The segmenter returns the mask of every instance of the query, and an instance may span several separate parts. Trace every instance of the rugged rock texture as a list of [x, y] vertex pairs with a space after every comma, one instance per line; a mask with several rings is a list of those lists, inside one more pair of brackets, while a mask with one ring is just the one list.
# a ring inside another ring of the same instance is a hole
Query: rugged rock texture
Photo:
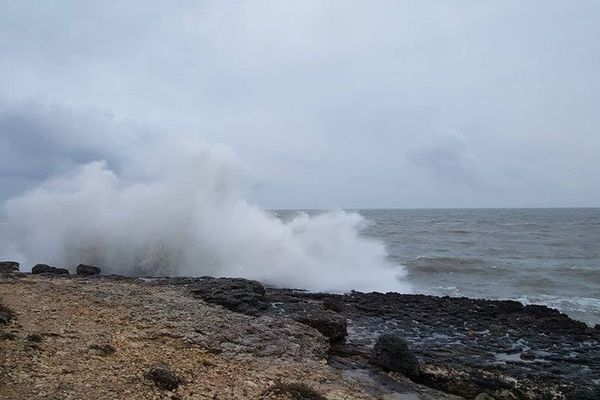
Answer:
[[81, 264], [77, 266], [76, 271], [77, 275], [86, 276], [91, 276], [98, 275], [101, 273], [101, 269], [99, 267], [88, 265]]
[[342, 302], [339, 313], [348, 319], [348, 335], [344, 344], [333, 347], [330, 363], [344, 369], [365, 370], [371, 355], [370, 351], [380, 334], [393, 333], [405, 340], [420, 362], [421, 374], [418, 381], [431, 387], [472, 399], [483, 392], [497, 399], [600, 399], [600, 332], [581, 322], [572, 320], [565, 315], [543, 306], [525, 306], [515, 301], [497, 301], [429, 296], [354, 292], [344, 296], [301, 292], [282, 289], [269, 289], [266, 296], [278, 304]]
[[[111, 398], [144, 399], [393, 399], [397, 400], [442, 399], [600, 399], [600, 332], [552, 310], [507, 302], [397, 294], [355, 293], [341, 296], [262, 287], [259, 283], [240, 279], [89, 277], [0, 274], [0, 385], [0, 399], [66, 399]], [[418, 377], [410, 368], [397, 367], [398, 358], [408, 360], [404, 340], [421, 365]], [[169, 373], [177, 379], [178, 385], [172, 390], [156, 382], [168, 382]], [[398, 354], [385, 362], [374, 362], [376, 354]], [[376, 344], [380, 335], [394, 339]], [[168, 373], [150, 374], [158, 366]], [[323, 315], [340, 322], [333, 325]], [[347, 326], [345, 340], [340, 326]], [[302, 315], [318, 315], [304, 320]]]
[[69, 273], [70, 272], [66, 269], [53, 267], [45, 264], [36, 264], [32, 269], [32, 274], [43, 274], [64, 275], [68, 275]]
[[0, 273], [7, 273], [18, 272], [19, 270], [19, 263], [10, 261], [4, 261], [0, 262]]
[[270, 307], [265, 296], [265, 290], [262, 284], [258, 282], [244, 279], [228, 278], [221, 278], [217, 279], [209, 278], [205, 278], [194, 281], [191, 293], [209, 303], [221, 305], [230, 310], [250, 315], [257, 315]]

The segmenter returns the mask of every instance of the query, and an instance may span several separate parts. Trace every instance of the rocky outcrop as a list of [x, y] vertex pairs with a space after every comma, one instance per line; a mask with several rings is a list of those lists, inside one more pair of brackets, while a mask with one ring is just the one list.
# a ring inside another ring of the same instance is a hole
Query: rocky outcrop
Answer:
[[45, 264], [36, 264], [32, 269], [32, 274], [41, 274], [62, 275], [68, 275], [69, 273], [70, 272], [66, 269], [53, 267]]
[[91, 276], [98, 275], [101, 273], [101, 269], [98, 267], [89, 265], [81, 264], [77, 266], [76, 271], [77, 275], [84, 276]]
[[19, 264], [18, 262], [10, 261], [4, 261], [0, 262], [0, 273], [8, 273], [19, 272]]
[[[344, 296], [264, 287], [258, 282], [241, 279], [185, 278], [128, 278], [106, 275], [95, 280], [39, 275], [9, 274], [0, 279], [3, 301], [19, 314], [19, 324], [4, 325], [3, 347], [12, 371], [21, 371], [6, 378], [12, 384], [0, 385], [0, 398], [36, 398], [57, 388], [56, 379], [64, 374], [30, 377], [30, 362], [42, 356], [44, 364], [54, 362], [70, 374], [61, 387], [76, 391], [76, 398], [85, 398], [86, 388], [73, 382], [89, 382], [85, 370], [103, 357], [117, 370], [93, 370], [91, 374], [102, 374], [102, 381], [109, 381], [114, 373], [138, 377], [117, 388], [94, 387], [106, 399], [118, 393], [122, 398], [163, 398], [162, 389], [143, 378], [151, 365], [169, 365], [168, 371], [186, 379], [168, 396], [193, 399], [193, 393], [213, 392], [219, 398], [300, 398], [301, 393], [317, 396], [360, 399], [389, 398], [453, 399], [460, 398], [529, 399], [552, 399], [579, 400], [600, 398], [600, 359], [600, 331], [543, 306], [525, 306], [517, 302], [428, 296], [353, 292]], [[27, 327], [36, 326], [45, 340], [41, 343], [29, 342]], [[0, 312], [0, 322], [8, 323], [14, 314]], [[230, 370], [214, 367], [227, 359]], [[301, 390], [294, 390], [294, 381], [307, 385]], [[65, 398], [65, 393], [51, 392], [57, 398]], [[79, 368], [67, 367], [84, 359]], [[231, 383], [241, 372], [245, 378]], [[220, 386], [213, 382], [223, 376]]]
[[420, 375], [420, 369], [418, 361], [416, 357], [409, 347], [406, 341], [398, 335], [392, 334], [383, 334], [377, 340], [373, 348], [369, 363], [380, 367], [388, 371], [398, 372], [412, 379], [417, 379]]
[[348, 321], [348, 334], [344, 343], [336, 345], [330, 352], [330, 362], [343, 368], [368, 369], [372, 356], [370, 351], [383, 333], [395, 334], [403, 339], [420, 362], [420, 374], [417, 381], [433, 388], [472, 399], [483, 392], [497, 398], [547, 399], [556, 396], [568, 399], [587, 399], [600, 398], [600, 386], [591, 383], [600, 379], [600, 331], [545, 306], [525, 306], [519, 302], [413, 295], [353, 292], [345, 296], [278, 289], [267, 289], [267, 296], [284, 314], [293, 316], [295, 309], [304, 304], [314, 307], [334, 305], [338, 313]]
[[269, 305], [265, 296], [265, 290], [262, 284], [258, 282], [250, 280], [234, 278], [207, 278], [195, 281], [191, 287], [191, 293], [195, 296], [209, 303], [220, 305], [230, 310], [250, 315], [257, 315], [268, 309]]
[[290, 315], [294, 320], [314, 328], [333, 341], [342, 340], [347, 334], [347, 323], [346, 318], [335, 312], [329, 310], [313, 307], [311, 308], [306, 308], [295, 312]]

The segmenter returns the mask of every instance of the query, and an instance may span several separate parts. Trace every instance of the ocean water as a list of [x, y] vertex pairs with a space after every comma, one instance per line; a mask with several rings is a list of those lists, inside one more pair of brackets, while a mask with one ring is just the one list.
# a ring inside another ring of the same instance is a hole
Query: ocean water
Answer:
[[495, 299], [513, 299], [528, 304], [543, 304], [558, 309], [576, 319], [592, 324], [600, 324], [600, 208], [562, 209], [451, 209], [395, 210], [357, 210], [371, 223], [365, 233], [386, 243], [391, 261], [406, 266], [409, 280], [417, 293]]

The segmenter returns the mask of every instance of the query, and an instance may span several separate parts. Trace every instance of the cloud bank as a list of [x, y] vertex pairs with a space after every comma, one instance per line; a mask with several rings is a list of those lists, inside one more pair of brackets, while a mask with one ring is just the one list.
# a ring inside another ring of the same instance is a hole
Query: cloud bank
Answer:
[[[172, 4], [156, 1], [107, 1], [95, 4], [64, 0], [47, 3], [0, 0], [0, 93], [12, 101], [35, 100], [77, 110], [95, 109], [109, 112], [119, 118], [160, 127], [159, 132], [175, 132], [230, 146], [253, 171], [249, 197], [266, 207], [422, 207], [583, 206], [600, 204], [599, 158], [600, 150], [600, 117], [595, 108], [600, 101], [600, 54], [597, 50], [599, 3], [594, 1], [504, 2], [318, 1], [242, 1], [232, 5], [217, 1], [182, 1]], [[26, 139], [16, 137], [15, 128], [5, 124], [0, 132], [3, 142], [19, 140], [22, 151], [35, 156], [40, 165], [11, 156], [2, 160], [2, 198], [34, 185], [45, 173], [42, 158], [55, 157]], [[106, 151], [114, 135], [103, 130], [87, 135], [78, 132], [82, 141], [95, 141], [106, 159], [121, 150]], [[443, 132], [460, 132], [461, 149], [438, 148], [446, 145]], [[440, 151], [452, 151], [461, 159], [445, 169]], [[68, 150], [73, 159], [88, 158], [75, 148]], [[46, 145], [51, 150], [60, 138]]]

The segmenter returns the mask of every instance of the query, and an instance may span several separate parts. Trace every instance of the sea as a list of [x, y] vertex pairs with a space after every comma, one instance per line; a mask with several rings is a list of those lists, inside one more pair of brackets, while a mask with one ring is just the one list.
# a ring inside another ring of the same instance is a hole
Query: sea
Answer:
[[391, 262], [405, 266], [409, 279], [417, 293], [445, 296], [460, 296], [490, 299], [511, 299], [527, 304], [542, 304], [559, 310], [574, 318], [592, 325], [600, 323], [600, 208], [546, 208], [536, 209], [400, 209], [356, 210], [370, 222], [364, 234], [385, 242]]

